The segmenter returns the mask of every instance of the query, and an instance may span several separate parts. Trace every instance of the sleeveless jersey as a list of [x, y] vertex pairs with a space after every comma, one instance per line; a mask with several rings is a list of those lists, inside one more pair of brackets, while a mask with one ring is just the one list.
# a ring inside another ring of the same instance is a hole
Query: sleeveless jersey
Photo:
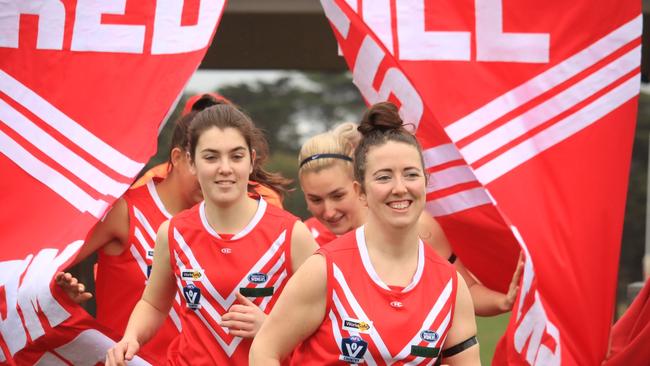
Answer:
[[318, 329], [295, 350], [290, 365], [338, 365], [364, 363], [368, 365], [420, 365], [429, 365], [435, 362], [442, 347], [453, 317], [457, 285], [456, 273], [452, 266], [440, 258], [426, 245], [420, 241], [417, 270], [410, 284], [403, 289], [386, 286], [372, 267], [365, 242], [363, 226], [318, 249], [327, 261], [327, 302], [325, 319]]
[[332, 241], [338, 237], [333, 233], [315, 217], [310, 218], [303, 222], [307, 226], [316, 242], [320, 247]]
[[[129, 220], [129, 232], [128, 245], [120, 256], [107, 255], [102, 250], [98, 251], [96, 286], [97, 320], [102, 324], [123, 335], [132, 310], [141, 297], [151, 270], [156, 233], [160, 224], [171, 217], [163, 205], [156, 191], [154, 181], [149, 181], [146, 185], [127, 191], [123, 197], [127, 203]], [[159, 364], [163, 362], [169, 344], [174, 337], [178, 335], [181, 328], [178, 312], [180, 299], [177, 297], [169, 316], [154, 338], [144, 345], [142, 351], [155, 356], [159, 356]]]
[[298, 219], [289, 213], [267, 203], [260, 198], [256, 215], [242, 231], [228, 239], [222, 237], [209, 225], [205, 213], [205, 202], [179, 214], [170, 221], [169, 236], [170, 258], [182, 304], [180, 315], [183, 331], [170, 348], [168, 355], [168, 363], [174, 365], [247, 365], [251, 340], [229, 335], [226, 328], [219, 326], [221, 318], [236, 301], [236, 291], [251, 299], [263, 311], [268, 314], [273, 306], [291, 273], [291, 238], [293, 226]]

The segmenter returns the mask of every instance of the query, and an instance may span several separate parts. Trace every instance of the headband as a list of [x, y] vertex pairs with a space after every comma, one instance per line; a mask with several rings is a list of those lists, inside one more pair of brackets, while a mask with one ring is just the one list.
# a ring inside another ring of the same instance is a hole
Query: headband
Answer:
[[300, 168], [307, 163], [311, 162], [311, 161], [323, 158], [335, 158], [351, 162], [354, 160], [352, 158], [346, 155], [341, 154], [329, 153], [323, 153], [321, 154], [315, 154], [306, 158], [300, 163], [299, 168]]

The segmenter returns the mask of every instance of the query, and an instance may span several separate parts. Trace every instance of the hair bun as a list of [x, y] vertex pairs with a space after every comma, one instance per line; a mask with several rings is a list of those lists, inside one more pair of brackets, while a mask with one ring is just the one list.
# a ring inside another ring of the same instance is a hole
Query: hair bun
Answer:
[[389, 131], [404, 130], [403, 121], [399, 115], [397, 106], [390, 102], [381, 102], [373, 105], [365, 112], [359, 125], [358, 131], [365, 136], [376, 131], [385, 132]]

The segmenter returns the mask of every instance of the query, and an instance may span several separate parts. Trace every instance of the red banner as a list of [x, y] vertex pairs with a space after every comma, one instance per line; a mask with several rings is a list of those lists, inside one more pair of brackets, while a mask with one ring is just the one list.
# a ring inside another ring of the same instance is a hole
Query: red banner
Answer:
[[11, 0], [2, 2], [0, 21], [0, 167], [3, 177], [0, 183], [1, 201], [0, 226], [3, 230], [0, 257], [0, 362], [27, 364], [58, 364], [93, 365], [104, 358], [105, 352], [113, 341], [80, 307], [70, 303], [52, 284], [52, 276], [74, 258], [87, 232], [129, 185], [156, 148], [156, 137], [161, 123], [191, 75], [197, 68], [210, 44], [225, 5], [225, 0], [199, 1], [27, 1]]
[[467, 1], [397, 0], [320, 0], [355, 81], [368, 104], [390, 99], [399, 105], [404, 121], [415, 124], [431, 177], [427, 209], [440, 222], [456, 252], [470, 270], [487, 286], [505, 292], [521, 249], [525, 253], [526, 263], [519, 294], [507, 331], [498, 348], [493, 364], [549, 365], [599, 365], [605, 357], [614, 306], [617, 269], [630, 158], [635, 125], [639, 79], [641, 15], [640, 3], [612, 1], [518, 1], [484, 0]]

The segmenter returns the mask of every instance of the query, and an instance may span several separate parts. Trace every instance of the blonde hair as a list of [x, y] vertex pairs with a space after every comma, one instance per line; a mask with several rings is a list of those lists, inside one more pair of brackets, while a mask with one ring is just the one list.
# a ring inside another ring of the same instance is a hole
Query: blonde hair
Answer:
[[[353, 176], [353, 160], [354, 151], [362, 136], [357, 130], [358, 126], [354, 123], [348, 122], [339, 125], [329, 131], [313, 136], [303, 144], [299, 154], [299, 175], [311, 172], [317, 172], [335, 165], [338, 162], [342, 163], [349, 170], [350, 176]], [[330, 157], [313, 158], [320, 154], [335, 154], [347, 157], [351, 160], [349, 161], [342, 158]]]

